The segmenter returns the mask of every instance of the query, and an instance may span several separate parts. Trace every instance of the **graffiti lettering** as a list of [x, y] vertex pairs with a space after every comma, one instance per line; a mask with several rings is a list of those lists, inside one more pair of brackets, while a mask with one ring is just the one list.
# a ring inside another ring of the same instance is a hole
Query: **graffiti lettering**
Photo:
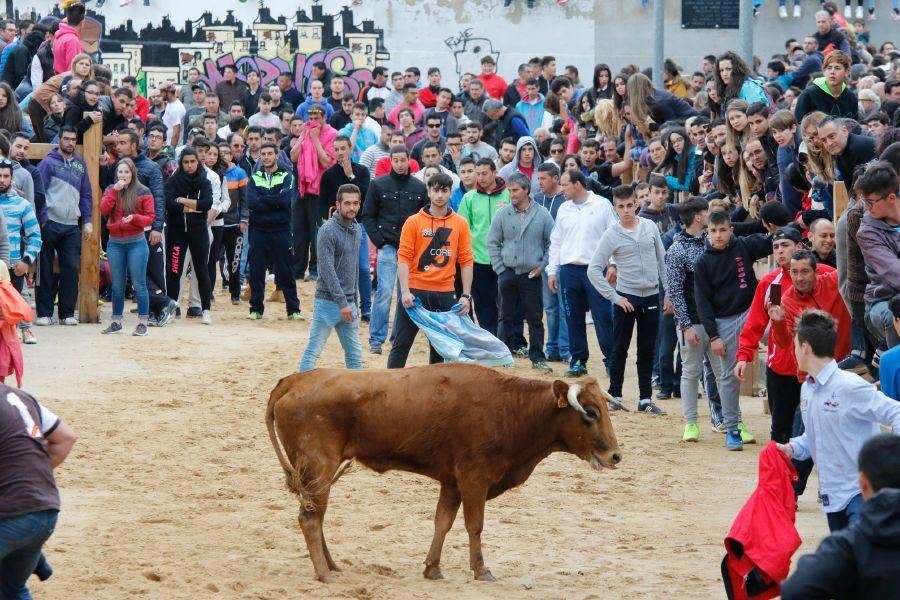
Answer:
[[240, 79], [245, 80], [247, 71], [256, 71], [260, 76], [261, 85], [267, 86], [277, 82], [278, 75], [285, 72], [291, 73], [295, 87], [299, 90], [307, 92], [311, 81], [312, 64], [323, 61], [332, 73], [343, 76], [347, 92], [355, 98], [360, 91], [372, 78], [371, 70], [355, 67], [352, 56], [346, 48], [333, 48], [329, 50], [318, 51], [308, 55], [296, 54], [292, 64], [281, 58], [265, 59], [255, 56], [246, 56], [236, 57], [231, 53], [220, 56], [216, 60], [208, 59], [204, 61], [201, 69], [201, 78], [212, 90], [223, 78], [221, 71], [225, 66], [232, 65], [238, 69]]

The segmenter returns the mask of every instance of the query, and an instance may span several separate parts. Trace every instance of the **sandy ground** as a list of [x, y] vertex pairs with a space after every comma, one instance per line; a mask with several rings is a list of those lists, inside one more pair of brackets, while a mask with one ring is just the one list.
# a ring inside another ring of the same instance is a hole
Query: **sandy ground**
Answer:
[[[219, 295], [212, 328], [185, 319], [141, 339], [129, 335], [101, 336], [99, 325], [38, 328], [39, 345], [26, 347], [26, 388], [69, 423], [80, 437], [75, 450], [57, 474], [64, 504], [57, 531], [44, 549], [56, 572], [46, 584], [31, 579], [36, 598], [120, 599], [133, 596], [151, 598], [600, 598], [723, 597], [719, 570], [725, 533], [756, 483], [758, 444], [741, 453], [726, 453], [723, 438], [704, 423], [700, 444], [681, 444], [680, 401], [662, 401], [669, 417], [614, 413], [613, 421], [625, 458], [618, 470], [598, 473], [572, 455], [556, 454], [544, 461], [525, 484], [488, 503], [483, 537], [486, 562], [500, 581], [490, 584], [474, 581], [467, 565], [467, 540], [461, 514], [447, 539], [442, 564], [446, 580], [434, 582], [422, 579], [423, 561], [430, 542], [438, 484], [404, 472], [379, 475], [361, 468], [345, 476], [333, 489], [326, 524], [330, 549], [343, 570], [328, 587], [317, 582], [297, 523], [298, 502], [284, 489], [282, 473], [267, 437], [263, 419], [267, 396], [279, 378], [294, 371], [306, 341], [308, 322], [287, 322], [283, 305], [270, 305], [263, 322], [246, 321], [246, 306], [232, 307]], [[814, 480], [800, 503], [797, 525], [805, 543], [800, 552], [811, 551], [827, 530], [815, 500]], [[768, 423], [759, 399], [744, 399], [745, 421], [761, 440], [767, 439]], [[340, 346], [332, 335], [322, 366], [342, 366]], [[409, 364], [427, 363], [426, 347], [420, 338]], [[303, 309], [311, 308], [312, 283], [302, 284]], [[365, 354], [366, 366], [383, 367], [387, 357]], [[635, 403], [634, 366], [629, 364], [627, 389]], [[528, 361], [518, 361], [517, 373], [532, 377]], [[594, 346], [593, 372], [601, 371]]]

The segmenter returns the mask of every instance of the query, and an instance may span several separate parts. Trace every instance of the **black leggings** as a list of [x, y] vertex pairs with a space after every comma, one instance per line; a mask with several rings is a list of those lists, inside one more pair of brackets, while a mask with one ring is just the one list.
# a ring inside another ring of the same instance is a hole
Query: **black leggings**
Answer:
[[225, 250], [226, 260], [226, 269], [229, 291], [232, 298], [239, 298], [241, 288], [240, 271], [240, 264], [243, 247], [244, 238], [240, 226], [225, 226], [222, 241]]
[[31, 121], [35, 136], [35, 142], [40, 143], [47, 143], [49, 140], [47, 135], [43, 128], [44, 120], [47, 114], [41, 105], [36, 101], [32, 98], [28, 105], [28, 113]]
[[210, 244], [208, 263], [208, 273], [210, 281], [210, 289], [214, 291], [216, 282], [216, 272], [218, 265], [218, 260], [222, 247], [224, 231], [224, 226], [220, 225], [218, 226], [211, 226], [211, 230], [212, 236]]
[[198, 289], [200, 294], [202, 310], [209, 310], [211, 301], [211, 286], [207, 266], [209, 253], [209, 231], [205, 222], [195, 224], [188, 224], [186, 230], [173, 227], [167, 231], [167, 256], [168, 260], [167, 281], [167, 290], [169, 297], [178, 302], [181, 292], [180, 281], [187, 258], [187, 252], [190, 251], [193, 268], [193, 276], [197, 278]]

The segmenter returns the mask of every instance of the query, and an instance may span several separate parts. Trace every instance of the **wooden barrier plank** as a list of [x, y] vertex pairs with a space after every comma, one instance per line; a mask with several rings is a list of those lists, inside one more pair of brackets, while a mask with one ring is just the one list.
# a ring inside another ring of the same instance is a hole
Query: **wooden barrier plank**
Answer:
[[842, 181], [835, 181], [833, 185], [833, 202], [834, 222], [836, 222], [845, 211], [849, 204], [849, 196], [846, 184]]
[[102, 121], [91, 126], [84, 136], [83, 159], [86, 165], [92, 192], [92, 233], [90, 237], [82, 239], [81, 263], [78, 302], [80, 323], [99, 323], [99, 267], [101, 228], [100, 201], [101, 197], [100, 180], [100, 161], [102, 149]]

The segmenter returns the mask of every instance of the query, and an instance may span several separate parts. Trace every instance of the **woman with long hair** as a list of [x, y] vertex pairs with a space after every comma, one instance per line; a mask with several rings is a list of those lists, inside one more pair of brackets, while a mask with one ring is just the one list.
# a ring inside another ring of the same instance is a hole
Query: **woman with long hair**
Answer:
[[17, 132], [23, 130], [23, 117], [22, 112], [17, 103], [14, 91], [10, 85], [4, 82], [0, 84], [0, 129], [4, 129], [10, 132]]
[[690, 143], [687, 131], [682, 127], [672, 127], [665, 135], [663, 144], [666, 148], [666, 153], [657, 170], [664, 175], [669, 188], [673, 191], [697, 191], [697, 178], [695, 170], [695, 156], [694, 148]]
[[126, 275], [130, 277], [138, 307], [138, 324], [132, 334], [136, 336], [148, 335], [149, 303], [146, 272], [149, 250], [143, 229], [152, 225], [155, 216], [154, 199], [149, 189], [139, 183], [136, 165], [130, 158], [122, 158], [116, 165], [115, 174], [116, 182], [105, 191], [100, 204], [101, 214], [108, 218], [107, 227], [109, 234], [107, 253], [111, 276], [112, 298], [112, 321], [102, 334], [122, 333], [124, 311]]
[[[236, 164], [230, 147], [227, 143], [219, 144], [220, 157], [226, 165], [225, 181], [230, 202], [229, 207], [223, 214], [223, 233], [222, 242], [225, 248], [226, 270], [231, 301], [233, 305], [240, 304], [240, 292], [241, 288], [240, 273], [240, 260], [243, 247], [243, 231], [246, 227], [246, 221], [242, 222], [242, 218], [246, 219], [248, 209], [246, 202], [246, 188], [248, 184], [248, 175], [241, 167]], [[210, 281], [215, 281], [213, 276]]]
[[661, 125], [666, 122], [690, 117], [698, 114], [696, 110], [684, 100], [667, 91], [654, 88], [651, 82], [645, 75], [638, 73], [629, 77], [626, 87], [627, 100], [631, 113], [631, 122], [644, 136], [649, 133], [651, 124]]
[[585, 93], [579, 96], [576, 101], [578, 109], [575, 111], [578, 116], [584, 130], [582, 138], [594, 138], [597, 134], [598, 129], [594, 120], [593, 109], [594, 108], [589, 95]]
[[63, 116], [63, 124], [75, 127], [77, 134], [77, 143], [82, 144], [84, 134], [93, 124], [102, 121], [102, 114], [99, 102], [101, 93], [99, 82], [91, 79], [83, 82], [81, 89], [69, 103]]
[[832, 156], [822, 148], [818, 138], [818, 125], [826, 116], [822, 111], [816, 111], [805, 115], [800, 124], [801, 137], [806, 144], [808, 158], [808, 167], [810, 171], [821, 184], [830, 185], [835, 181], [836, 177]]
[[719, 100], [723, 104], [735, 98], [739, 98], [749, 103], [758, 102], [769, 103], [761, 81], [753, 78], [751, 70], [741, 57], [732, 51], [727, 51], [717, 58], [715, 69], [716, 86]]
[[617, 111], [621, 114], [625, 106], [627, 106], [627, 83], [629, 75], [621, 73], [614, 78], [612, 86], [612, 100]]
[[196, 150], [187, 146], [182, 150], [178, 163], [178, 168], [165, 182], [167, 237], [167, 294], [177, 303], [181, 295], [181, 278], [187, 259], [188, 250], [195, 266], [193, 273], [197, 279], [201, 302], [203, 324], [211, 324], [211, 290], [208, 270], [197, 266], [208, 265], [210, 240], [207, 219], [213, 198], [211, 185]]
[[586, 93], [590, 95], [592, 103], [596, 105], [599, 100], [604, 99], [612, 99], [613, 93], [612, 77], [610, 67], [604, 63], [595, 64], [592, 82], [592, 86]]
[[740, 150], [730, 142], [726, 141], [725, 145], [721, 148], [717, 156], [715, 166], [715, 181], [717, 190], [725, 196], [731, 199], [739, 198], [740, 192], [738, 179], [740, 168]]
[[222, 247], [224, 232], [224, 214], [230, 206], [230, 197], [225, 179], [228, 167], [221, 155], [220, 145], [211, 144], [204, 156], [204, 165], [214, 172], [219, 178], [221, 189], [219, 205], [215, 205], [209, 210], [208, 219], [211, 235], [211, 240], [209, 253], [208, 268], [211, 290], [215, 290], [217, 264]]
[[730, 141], [731, 145], [735, 147], [741, 147], [744, 143], [750, 134], [748, 113], [749, 105], [746, 101], [738, 99], [733, 99], [727, 103], [725, 110], [726, 132], [726, 139]]
[[710, 120], [714, 120], [723, 116], [722, 108], [722, 104], [719, 97], [716, 85], [716, 81], [714, 77], [711, 76], [706, 79], [705, 85], [708, 101], [707, 105], [710, 111]]
[[593, 120], [598, 131], [604, 135], [610, 137], [617, 138], [621, 135], [624, 124], [618, 112], [615, 108], [612, 100], [608, 99], [603, 99], [598, 101], [593, 111]]
[[83, 53], [75, 56], [72, 60], [68, 71], [53, 76], [48, 79], [34, 91], [28, 104], [28, 111], [35, 135], [36, 141], [43, 143], [50, 140], [40, 125], [51, 109], [50, 100], [53, 94], [60, 94], [66, 99], [66, 85], [71, 79], [76, 78], [82, 80], [94, 80], [94, 74], [93, 63], [90, 55]]

